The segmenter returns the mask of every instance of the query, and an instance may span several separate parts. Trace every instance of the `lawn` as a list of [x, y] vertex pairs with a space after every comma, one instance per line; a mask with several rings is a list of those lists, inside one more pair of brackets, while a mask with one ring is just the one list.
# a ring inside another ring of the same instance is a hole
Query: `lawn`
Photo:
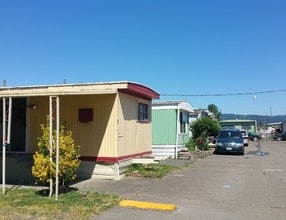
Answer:
[[0, 219], [72, 219], [90, 219], [91, 217], [118, 205], [120, 198], [116, 195], [109, 195], [96, 192], [87, 192], [85, 193], [77, 191], [71, 191], [67, 193], [58, 195], [60, 196], [57, 202], [54, 198], [47, 197], [46, 194], [41, 191], [37, 191], [33, 189], [8, 189], [5, 195], [1, 194], [0, 197]]

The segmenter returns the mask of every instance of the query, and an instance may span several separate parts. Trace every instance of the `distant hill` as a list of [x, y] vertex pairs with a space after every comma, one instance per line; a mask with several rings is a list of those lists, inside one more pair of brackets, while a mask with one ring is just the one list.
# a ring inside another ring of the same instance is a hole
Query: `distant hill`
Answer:
[[286, 121], [286, 115], [278, 115], [274, 116], [262, 115], [250, 115], [232, 114], [222, 114], [222, 120], [233, 120], [237, 119], [242, 120], [256, 120], [258, 124], [265, 124], [279, 122]]

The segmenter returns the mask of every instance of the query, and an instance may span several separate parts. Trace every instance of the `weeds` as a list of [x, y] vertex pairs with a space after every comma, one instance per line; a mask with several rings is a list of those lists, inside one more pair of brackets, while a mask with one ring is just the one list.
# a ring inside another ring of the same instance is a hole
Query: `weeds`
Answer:
[[161, 178], [165, 176], [174, 170], [179, 169], [178, 167], [168, 165], [150, 164], [134, 164], [130, 166], [126, 174], [128, 176], [139, 176], [149, 178]]

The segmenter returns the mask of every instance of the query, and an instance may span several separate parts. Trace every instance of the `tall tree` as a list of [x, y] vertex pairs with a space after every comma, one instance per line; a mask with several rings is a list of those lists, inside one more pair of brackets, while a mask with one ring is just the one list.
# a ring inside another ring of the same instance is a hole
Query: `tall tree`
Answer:
[[221, 120], [221, 113], [218, 109], [218, 107], [214, 104], [209, 104], [208, 106], [208, 110], [214, 114], [216, 119], [219, 121]]

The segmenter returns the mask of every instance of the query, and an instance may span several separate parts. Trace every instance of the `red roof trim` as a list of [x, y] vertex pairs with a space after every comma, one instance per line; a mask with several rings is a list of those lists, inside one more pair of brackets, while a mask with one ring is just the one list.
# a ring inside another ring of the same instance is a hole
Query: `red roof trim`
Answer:
[[119, 89], [118, 91], [126, 94], [138, 97], [149, 100], [154, 99], [159, 99], [160, 97], [159, 93], [158, 93], [151, 89], [143, 85], [128, 82], [128, 88], [126, 89]]
[[86, 156], [82, 156], [81, 155], [80, 160], [84, 161], [88, 161], [105, 162], [110, 162], [115, 163], [121, 160], [133, 158], [140, 156], [147, 155], [145, 154], [149, 154], [153, 153], [150, 151], [146, 151], [148, 152], [144, 152], [133, 154], [117, 157], [100, 157]]

